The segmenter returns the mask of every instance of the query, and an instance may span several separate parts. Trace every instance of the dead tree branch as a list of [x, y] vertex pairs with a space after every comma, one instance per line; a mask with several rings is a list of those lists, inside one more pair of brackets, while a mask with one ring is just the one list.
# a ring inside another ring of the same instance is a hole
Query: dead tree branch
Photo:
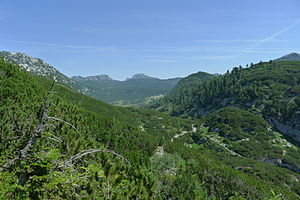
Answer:
[[[40, 111], [39, 118], [39, 123], [34, 129], [33, 133], [32, 133], [30, 138], [27, 143], [23, 149], [19, 151], [19, 153], [16, 157], [9, 161], [0, 168], [0, 171], [4, 169], [3, 168], [9, 168], [14, 165], [17, 161], [22, 160], [20, 161], [25, 161], [28, 155], [29, 150], [36, 144], [37, 138], [39, 138], [42, 134], [43, 133], [46, 119], [47, 113], [49, 106], [49, 99], [50, 95], [52, 92], [55, 82], [54, 80], [47, 94], [43, 105]], [[19, 184], [22, 185], [22, 184], [23, 183]]]
[[50, 116], [46, 116], [47, 118], [48, 119], [57, 121], [62, 122], [70, 126], [74, 129], [77, 130], [75, 131], [79, 133], [78, 129], [72, 124], [61, 119]]
[[110, 153], [120, 158], [125, 161], [128, 165], [132, 165], [131, 164], [128, 159], [127, 159], [123, 156], [119, 154], [112, 150], [106, 150], [106, 152]]

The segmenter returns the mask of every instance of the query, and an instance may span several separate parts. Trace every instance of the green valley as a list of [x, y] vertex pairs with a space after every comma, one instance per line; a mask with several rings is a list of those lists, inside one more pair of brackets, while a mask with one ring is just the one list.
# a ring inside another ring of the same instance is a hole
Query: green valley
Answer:
[[114, 105], [125, 106], [141, 107], [161, 98], [169, 92], [182, 79], [180, 78], [160, 79], [151, 77], [143, 74], [136, 74], [131, 77], [133, 78], [128, 78], [124, 81], [114, 80], [107, 75], [101, 75], [85, 77], [77, 76], [70, 78], [61, 73], [49, 64], [38, 58], [34, 58], [23, 53], [4, 51], [0, 51], [0, 56], [4, 58], [5, 60], [19, 65], [23, 70], [27, 71], [33, 75], [49, 79], [54, 79], [63, 84], [81, 93]]
[[75, 1], [70, 0], [32, 1], [5, 1], [0, 1], [0, 125], [0, 200], [300, 200], [300, 4], [300, 0], [272, 1], [253, 0], [249, 1], [205, 1], [193, 0], [189, 1], [159, 0], [143, 1], [137, 0], [123, 1], [97, 0]]
[[111, 79], [110, 77], [106, 75], [92, 76], [84, 78], [85, 77], [72, 77], [72, 79], [79, 82], [86, 87], [89, 88], [86, 92], [87, 95], [95, 98], [115, 105], [140, 107], [150, 103], [151, 102], [164, 96], [179, 82], [181, 78], [165, 79], [160, 79], [147, 76], [143, 74], [137, 74], [130, 78], [129, 78], [124, 81], [119, 81]]
[[[269, 126], [261, 117], [257, 118], [250, 113], [239, 113], [246, 118], [239, 123], [237, 119], [223, 118], [221, 112], [241, 112], [229, 109], [216, 113], [216, 118], [212, 115], [199, 119], [184, 119], [149, 110], [113, 106], [86, 96], [58, 83], [39, 77], [35, 77], [20, 70], [19, 66], [0, 60], [1, 108], [1, 153], [0, 194], [2, 199], [91, 199], [95, 198], [112, 199], [212, 199], [270, 199], [274, 198], [293, 199], [299, 198], [298, 184], [299, 174], [295, 171], [282, 167], [276, 167], [258, 160], [267, 155], [272, 155], [266, 148], [261, 155], [255, 153], [255, 148], [249, 149], [242, 146], [234, 145], [244, 138], [251, 138], [249, 145], [255, 144], [260, 147], [256, 141], [266, 138], [266, 142], [272, 142], [272, 137], [278, 138], [279, 144], [273, 148], [281, 155], [286, 150], [286, 160], [297, 168], [298, 162], [294, 156], [298, 154], [298, 146], [290, 144], [277, 133], [268, 131]], [[204, 142], [208, 137], [217, 138], [211, 142]], [[226, 120], [235, 122], [228, 127]], [[244, 156], [231, 155], [232, 151]], [[256, 131], [262, 133], [256, 137]], [[270, 170], [265, 174], [266, 169]]]

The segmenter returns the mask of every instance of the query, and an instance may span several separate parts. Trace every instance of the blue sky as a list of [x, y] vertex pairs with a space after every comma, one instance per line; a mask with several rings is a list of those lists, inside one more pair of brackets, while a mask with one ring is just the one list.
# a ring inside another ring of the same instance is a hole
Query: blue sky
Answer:
[[184, 76], [199, 71], [204, 71], [214, 73], [222, 73], [235, 66], [269, 60], [291, 52], [300, 52], [300, 0], [294, 0], [153, 0], [25, 0], [0, 0], [0, 50], [24, 52], [32, 56], [41, 58], [69, 76], [76, 75], [83, 76], [101, 74], [107, 74], [116, 79], [124, 79], [136, 73], [143, 73], [153, 76], [163, 78]]

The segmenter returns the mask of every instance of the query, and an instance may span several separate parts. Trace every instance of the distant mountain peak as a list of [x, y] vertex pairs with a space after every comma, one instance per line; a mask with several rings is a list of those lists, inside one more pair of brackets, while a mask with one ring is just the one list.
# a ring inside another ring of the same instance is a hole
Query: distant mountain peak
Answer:
[[153, 77], [151, 77], [142, 73], [137, 73], [139, 74], [134, 74], [131, 78], [127, 78], [127, 80], [131, 80], [142, 79], [156, 79]]
[[287, 55], [281, 57], [275, 60], [282, 61], [300, 61], [300, 54], [296, 53], [292, 52], [294, 53], [291, 53]]
[[97, 75], [84, 77], [80, 76], [73, 76], [72, 79], [73, 79], [80, 82], [83, 81], [112, 81], [113, 79], [107, 75], [105, 74], [100, 74], [102, 75]]
[[105, 74], [102, 74], [100, 75], [91, 76], [85, 77], [89, 80], [104, 81], [114, 80], [112, 78]]
[[59, 82], [66, 84], [74, 84], [74, 81], [72, 80], [68, 77], [61, 73], [52, 66], [41, 59], [32, 57], [24, 53], [16, 52], [4, 51], [0, 51], [0, 56], [4, 58], [4, 60], [15, 63], [15, 64], [19, 65], [21, 69], [26, 71], [34, 75], [50, 79], [55, 79]]

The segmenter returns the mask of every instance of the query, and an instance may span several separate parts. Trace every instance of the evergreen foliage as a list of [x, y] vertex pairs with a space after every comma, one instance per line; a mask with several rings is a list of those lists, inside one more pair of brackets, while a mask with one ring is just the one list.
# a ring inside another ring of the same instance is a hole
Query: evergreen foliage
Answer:
[[[201, 129], [194, 131], [192, 124], [200, 125], [201, 121], [171, 117], [166, 114], [132, 108], [122, 108], [109, 105], [78, 93], [62, 85], [56, 83], [51, 88], [52, 82], [42, 78], [34, 77], [23, 71], [17, 66], [0, 59], [0, 167], [0, 199], [272, 199], [298, 199], [299, 190], [295, 189], [291, 190], [285, 184], [258, 177], [230, 166], [225, 159], [221, 161], [216, 154], [206, 148], [198, 149], [187, 146], [181, 138], [172, 140], [177, 133], [201, 134]], [[253, 121], [264, 127], [264, 123]], [[285, 170], [274, 166], [276, 170]]]
[[192, 86], [188, 84], [181, 85], [181, 89], [175, 89], [167, 96], [152, 106], [152, 109], [156, 109], [162, 111], [166, 111], [175, 116], [190, 117], [199, 117], [226, 106], [233, 106], [245, 109], [257, 114], [261, 114], [268, 122], [272, 123], [275, 121], [289, 125], [293, 128], [300, 130], [300, 109], [299, 104], [300, 66], [300, 62], [296, 61], [272, 61], [270, 62], [261, 62], [248, 68], [236, 67], [230, 72], [209, 81], [201, 82]]

